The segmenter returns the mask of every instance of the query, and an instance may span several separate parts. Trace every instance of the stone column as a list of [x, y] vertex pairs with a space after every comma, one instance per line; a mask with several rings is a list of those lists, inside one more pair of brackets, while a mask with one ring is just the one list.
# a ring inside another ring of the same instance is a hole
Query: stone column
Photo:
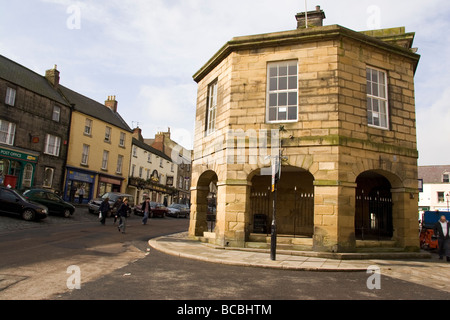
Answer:
[[203, 236], [203, 234], [207, 229], [207, 212], [208, 208], [207, 197], [209, 193], [209, 187], [205, 186], [195, 188], [191, 188], [191, 214], [189, 232], [190, 237], [196, 237]]
[[244, 247], [248, 231], [248, 214], [250, 202], [250, 184], [245, 180], [231, 180], [233, 181], [219, 182], [218, 185], [217, 212], [216, 223], [216, 245], [235, 247]]
[[337, 181], [315, 181], [315, 185], [314, 232], [313, 241], [314, 239], [314, 250], [318, 251], [335, 252], [353, 252], [356, 246], [354, 221], [355, 219], [355, 198], [356, 184]]
[[418, 214], [418, 190], [414, 189], [401, 188], [391, 189], [392, 196], [393, 210], [392, 214], [394, 231], [393, 240], [395, 240], [398, 246], [404, 248], [408, 251], [419, 251], [420, 249]]

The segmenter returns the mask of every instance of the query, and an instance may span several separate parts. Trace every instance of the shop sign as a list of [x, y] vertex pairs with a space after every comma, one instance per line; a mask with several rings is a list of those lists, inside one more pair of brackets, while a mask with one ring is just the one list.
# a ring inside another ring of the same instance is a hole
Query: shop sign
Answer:
[[0, 148], [0, 157], [10, 158], [11, 159], [25, 161], [30, 162], [37, 163], [39, 157], [16, 151], [5, 149]]

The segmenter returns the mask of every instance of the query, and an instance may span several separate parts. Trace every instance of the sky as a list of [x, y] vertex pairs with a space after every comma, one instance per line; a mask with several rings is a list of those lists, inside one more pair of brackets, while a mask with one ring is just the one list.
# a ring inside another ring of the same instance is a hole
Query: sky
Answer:
[[420, 156], [418, 165], [437, 165], [450, 164], [450, 29], [450, 1], [446, 0], [370, 0], [276, 0], [87, 0], [83, 1], [63, 0], [0, 0], [0, 54], [42, 75], [56, 64], [60, 73], [61, 84], [102, 103], [113, 94], [119, 102], [118, 111], [132, 128], [141, 127], [145, 138], [152, 138], [156, 132], [171, 129], [173, 139], [188, 149], [193, 147], [197, 86], [192, 77], [226, 42], [237, 36], [292, 30], [296, 28], [295, 14], [320, 5], [326, 15], [325, 25], [337, 24], [358, 31], [405, 26], [407, 32], [416, 32], [414, 46], [422, 57], [415, 77], [418, 145]]

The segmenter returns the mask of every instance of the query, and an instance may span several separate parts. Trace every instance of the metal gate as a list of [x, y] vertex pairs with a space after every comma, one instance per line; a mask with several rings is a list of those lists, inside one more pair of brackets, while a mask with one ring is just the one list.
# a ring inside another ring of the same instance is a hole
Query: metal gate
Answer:
[[389, 190], [383, 189], [377, 189], [367, 194], [361, 189], [357, 189], [356, 193], [355, 224], [355, 235], [357, 239], [364, 240], [376, 240], [391, 239], [393, 235], [392, 206], [392, 196]]
[[[312, 236], [314, 227], [314, 193], [297, 192], [289, 194], [288, 198], [294, 201], [291, 211], [289, 216], [285, 216], [281, 213], [277, 215], [277, 219], [281, 225], [283, 220], [287, 220], [283, 222], [290, 224], [289, 233], [293, 233], [294, 236]], [[252, 192], [250, 197], [251, 205], [251, 214], [253, 218], [253, 233], [268, 234], [270, 233], [270, 224], [272, 217], [273, 206], [271, 194], [270, 192]]]

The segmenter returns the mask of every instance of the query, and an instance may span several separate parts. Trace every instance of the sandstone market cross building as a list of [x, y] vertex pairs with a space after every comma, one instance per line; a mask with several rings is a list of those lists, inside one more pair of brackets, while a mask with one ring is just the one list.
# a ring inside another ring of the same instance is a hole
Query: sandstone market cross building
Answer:
[[298, 26], [296, 30], [232, 38], [194, 76], [198, 89], [191, 202], [190, 237], [223, 246], [242, 247], [269, 242], [273, 195], [271, 191], [270, 160], [270, 146], [278, 144], [283, 154], [282, 173], [278, 186], [277, 208], [278, 242], [304, 249], [329, 252], [353, 252], [362, 246], [389, 246], [396, 249], [418, 250], [418, 182], [414, 77], [420, 58], [413, 47], [414, 33], [406, 33], [404, 27], [362, 32], [357, 32], [338, 25], [323, 26], [324, 13], [319, 7], [309, 13], [309, 27], [305, 28], [305, 13], [297, 14]]

